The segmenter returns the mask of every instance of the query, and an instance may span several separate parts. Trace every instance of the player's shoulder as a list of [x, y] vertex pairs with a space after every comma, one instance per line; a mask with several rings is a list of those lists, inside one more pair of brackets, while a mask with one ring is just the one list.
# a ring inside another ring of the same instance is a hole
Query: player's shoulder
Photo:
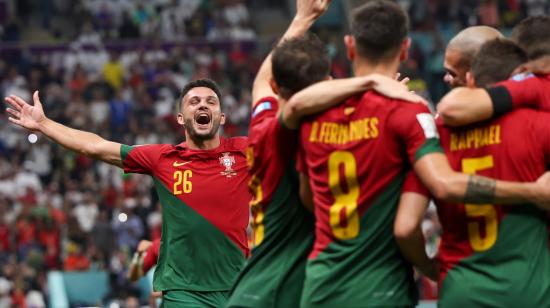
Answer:
[[167, 144], [135, 144], [137, 145], [132, 145], [131, 148], [134, 149], [150, 151], [165, 152], [173, 150], [177, 145]]
[[244, 136], [239, 136], [237, 137], [232, 137], [225, 139], [225, 150], [232, 151], [245, 151], [248, 145], [248, 137]]
[[514, 110], [500, 117], [494, 121], [500, 124], [512, 126], [517, 129], [521, 129], [522, 127], [528, 129], [533, 126], [537, 127], [538, 126], [548, 127], [550, 124], [550, 112], [541, 111], [527, 108], [522, 108]]
[[421, 113], [426, 112], [430, 112], [429, 108], [423, 104], [419, 103], [416, 103], [396, 98], [388, 97], [374, 91], [368, 91], [361, 97], [361, 101], [370, 104], [377, 104], [377, 107], [386, 108], [397, 111], [412, 112]]
[[277, 111], [278, 107], [278, 99], [272, 96], [266, 96], [268, 97], [263, 97], [259, 99], [253, 104], [251, 117], [253, 119], [257, 117], [266, 112], [273, 111]]

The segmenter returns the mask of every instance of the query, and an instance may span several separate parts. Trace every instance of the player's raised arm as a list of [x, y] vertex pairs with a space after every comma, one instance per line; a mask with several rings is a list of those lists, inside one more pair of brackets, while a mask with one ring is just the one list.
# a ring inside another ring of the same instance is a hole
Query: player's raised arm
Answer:
[[498, 83], [494, 86], [486, 88], [458, 88], [454, 89], [444, 96], [437, 106], [437, 110], [446, 125], [453, 126], [461, 126], [486, 120], [506, 113], [518, 108], [531, 108], [543, 111], [550, 111], [550, 90], [548, 90], [550, 83], [550, 77], [547, 75], [543, 76], [525, 75], [518, 75], [511, 79]]
[[[291, 38], [300, 36], [306, 33], [313, 24], [328, 8], [331, 0], [296, 0], [296, 14], [289, 27], [282, 37], [280, 41]], [[276, 96], [271, 87], [270, 82], [272, 79], [272, 53], [270, 53], [263, 62], [257, 74], [253, 84], [252, 93], [252, 105], [262, 98], [269, 96]]]
[[382, 75], [376, 74], [372, 74], [366, 76], [328, 80], [317, 83], [293, 95], [283, 108], [282, 119], [286, 126], [290, 128], [294, 128], [298, 127], [300, 118], [304, 116], [319, 112], [341, 103], [348, 98], [359, 93], [372, 89], [387, 97], [404, 100], [416, 103], [422, 103], [427, 104], [424, 99], [408, 90], [406, 84]]
[[89, 157], [100, 160], [119, 167], [122, 167], [121, 153], [120, 155], [121, 144], [106, 140], [95, 134], [70, 128], [60, 124], [46, 117], [39, 98], [38, 91], [35, 91], [33, 97], [34, 105], [31, 105], [15, 95], [11, 95], [4, 100], [11, 106], [6, 110], [9, 114], [9, 121], [24, 128], [34, 131], [38, 131], [45, 135], [57, 143], [68, 149]]
[[414, 163], [414, 170], [436, 199], [438, 199], [449, 202], [479, 204], [493, 203], [504, 204], [515, 204], [532, 203], [546, 210], [550, 209], [550, 172], [545, 173], [537, 182], [530, 183], [512, 182], [496, 180], [481, 176], [475, 175], [475, 169], [473, 166], [470, 174], [458, 173], [452, 170], [447, 159], [443, 153], [431, 153], [423, 156]]
[[493, 116], [494, 112], [491, 98], [485, 89], [481, 88], [472, 88], [460, 87], [454, 89], [443, 97], [437, 106], [437, 111], [446, 125], [453, 126], [460, 126], [483, 121], [489, 119]]
[[417, 268], [421, 272], [429, 278], [436, 281], [438, 274], [438, 270], [436, 261], [428, 257], [425, 248], [425, 240], [421, 228], [421, 224], [429, 204], [429, 198], [422, 194], [414, 192], [403, 192], [401, 196], [394, 224], [394, 234], [398, 245], [403, 256]]

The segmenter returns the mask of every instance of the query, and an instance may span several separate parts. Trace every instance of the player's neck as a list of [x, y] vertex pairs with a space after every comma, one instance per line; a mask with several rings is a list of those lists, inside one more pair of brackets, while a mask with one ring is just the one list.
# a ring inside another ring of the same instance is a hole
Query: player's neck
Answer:
[[395, 78], [397, 72], [400, 64], [398, 60], [391, 62], [385, 63], [371, 64], [366, 61], [362, 60], [356, 60], [353, 65], [354, 69], [354, 73], [357, 77], [361, 76], [365, 76], [371, 74], [378, 74], [386, 76], [391, 78]]
[[186, 138], [187, 148], [191, 149], [192, 150], [211, 150], [216, 148], [219, 147], [220, 143], [221, 143], [219, 135], [214, 136], [212, 139], [204, 140], [194, 140], [187, 134], [186, 133]]

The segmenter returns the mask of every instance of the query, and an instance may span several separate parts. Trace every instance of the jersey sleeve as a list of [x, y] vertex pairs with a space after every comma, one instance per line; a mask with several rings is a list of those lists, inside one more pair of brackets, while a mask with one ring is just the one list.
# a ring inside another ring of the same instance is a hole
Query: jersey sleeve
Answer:
[[492, 101], [495, 115], [499, 115], [518, 108], [531, 108], [544, 111], [550, 111], [550, 92], [547, 87], [550, 87], [550, 76], [536, 76], [531, 74], [529, 75], [517, 75], [508, 80], [498, 83], [494, 86], [487, 89], [489, 95]]
[[402, 193], [410, 192], [417, 193], [426, 197], [431, 198], [431, 195], [429, 191], [424, 185], [413, 170], [410, 170], [407, 174], [402, 190]]
[[160, 240], [155, 240], [152, 245], [148, 248], [144, 257], [143, 264], [143, 273], [145, 273], [149, 271], [157, 262], [158, 257], [160, 248]]
[[397, 109], [395, 114], [391, 118], [390, 127], [395, 130], [398, 136], [402, 141], [406, 148], [407, 155], [411, 166], [424, 155], [437, 152], [444, 153], [440, 145], [439, 136], [434, 118], [427, 107], [421, 104], [417, 104], [400, 102], [403, 106]]
[[125, 173], [133, 173], [152, 174], [155, 166], [160, 158], [162, 145], [151, 144], [153, 145], [143, 145], [135, 146], [121, 145], [121, 156]]
[[[277, 118], [278, 104], [277, 99], [270, 97], [259, 100], [254, 109], [249, 131], [249, 144], [253, 149], [253, 162], [251, 166], [264, 164], [274, 155], [282, 155], [282, 160], [288, 160], [293, 159], [292, 155], [294, 155], [296, 147], [298, 131], [286, 128]], [[272, 150], [277, 148], [277, 152]]]
[[260, 123], [267, 119], [274, 117], [277, 112], [278, 108], [278, 102], [276, 98], [272, 97], [266, 97], [257, 101], [254, 105], [252, 112], [250, 127], [252, 128], [256, 126]]

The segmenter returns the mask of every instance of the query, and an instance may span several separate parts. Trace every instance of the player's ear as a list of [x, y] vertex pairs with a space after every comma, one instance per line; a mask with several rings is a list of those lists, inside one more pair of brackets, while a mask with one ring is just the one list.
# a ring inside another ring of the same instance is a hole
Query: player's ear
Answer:
[[466, 83], [467, 87], [471, 88], [475, 88], [476, 86], [475, 78], [474, 77], [471, 71], [471, 70], [466, 73]]
[[224, 125], [225, 123], [225, 118], [226, 120], [225, 113], [221, 113], [220, 118], [220, 125]]
[[408, 36], [403, 42], [401, 47], [400, 54], [399, 58], [400, 62], [406, 61], [408, 58], [408, 51], [410, 47], [411, 43], [411, 40]]
[[269, 81], [270, 86], [274, 94], [279, 95], [280, 91], [279, 92], [279, 88], [273, 77], [271, 77]]
[[334, 79], [333, 76], [329, 75], [327, 75], [324, 80], [330, 80]]
[[178, 112], [177, 115], [177, 120], [178, 124], [183, 125], [185, 125], [184, 120], [183, 114], [180, 112]]
[[356, 53], [356, 43], [354, 37], [350, 35], [346, 35], [344, 38], [344, 42], [346, 49], [346, 54], [349, 60], [351, 61], [355, 59]]

